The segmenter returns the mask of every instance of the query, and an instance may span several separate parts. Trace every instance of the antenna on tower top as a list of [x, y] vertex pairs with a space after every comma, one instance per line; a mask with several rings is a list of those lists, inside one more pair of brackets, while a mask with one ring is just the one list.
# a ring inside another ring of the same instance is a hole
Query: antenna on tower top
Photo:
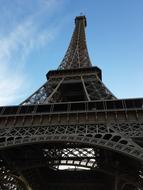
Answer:
[[80, 16], [85, 16], [86, 14], [85, 10], [84, 12], [83, 10], [81, 13], [80, 11]]

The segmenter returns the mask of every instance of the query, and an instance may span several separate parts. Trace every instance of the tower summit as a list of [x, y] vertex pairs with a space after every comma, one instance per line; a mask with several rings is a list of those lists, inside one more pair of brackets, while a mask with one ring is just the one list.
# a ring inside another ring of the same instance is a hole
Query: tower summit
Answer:
[[85, 27], [87, 26], [86, 17], [81, 15], [82, 16], [77, 16], [75, 19], [75, 24], [78, 24], [78, 22], [83, 22]]
[[52, 70], [47, 73], [47, 82], [18, 106], [8, 106], [0, 107], [0, 190], [45, 190], [49, 189], [54, 190], [78, 190], [82, 189], [91, 190], [142, 190], [143, 184], [143, 169], [142, 165], [143, 161], [143, 98], [137, 99], [117, 99], [102, 82], [102, 74], [101, 69], [92, 66], [87, 50], [85, 34], [85, 28], [87, 25], [85, 16], [79, 16], [75, 18], [75, 28], [69, 46], [63, 59], [57, 70]]

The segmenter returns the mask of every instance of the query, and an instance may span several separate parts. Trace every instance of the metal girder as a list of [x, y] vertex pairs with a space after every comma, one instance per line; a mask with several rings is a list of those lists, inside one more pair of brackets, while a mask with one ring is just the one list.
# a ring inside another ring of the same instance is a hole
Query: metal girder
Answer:
[[[54, 149], [55, 148], [51, 149], [45, 149], [47, 154], [45, 156], [45, 160], [47, 157], [47, 162], [43, 163], [42, 161], [41, 166], [37, 161], [37, 165], [34, 167], [29, 163], [31, 162], [27, 163], [27, 165], [28, 167], [23, 166], [24, 162], [20, 164], [25, 168], [21, 168], [23, 174], [27, 173], [27, 170], [30, 171], [28, 170], [32, 171], [33, 169], [34, 168], [47, 167], [55, 169], [53, 170], [58, 170], [60, 169], [65, 170], [69, 167], [74, 167], [74, 168], [70, 170], [78, 170], [82, 168], [91, 169], [95, 171], [95, 172], [99, 172], [104, 173], [110, 176], [114, 177], [118, 176], [118, 184], [121, 180], [123, 182], [122, 185], [125, 184], [133, 185], [138, 188], [141, 189], [143, 183], [141, 178], [133, 176], [134, 173], [126, 173], [126, 171], [124, 170], [122, 171], [121, 169], [117, 170], [116, 168], [113, 169], [109, 162], [108, 165], [108, 167], [103, 167], [104, 165], [101, 167], [99, 167], [97, 161], [96, 163], [95, 154], [93, 148], [64, 148], [58, 149], [60, 148]], [[34, 185], [34, 189], [36, 189], [35, 187], [37, 186], [38, 188], [39, 189], [40, 189], [40, 185], [39, 188], [37, 183], [37, 185], [35, 179], [32, 180], [33, 176], [34, 176], [31, 171], [30, 182], [33, 181]], [[58, 153], [58, 151], [63, 152], [62, 157], [63, 155], [63, 158], [57, 157], [58, 156], [54, 155]], [[85, 156], [86, 154], [89, 158], [82, 158], [81, 156]], [[90, 158], [90, 157], [90, 156], [93, 157], [95, 158]], [[27, 158], [28, 160], [26, 161], [29, 161], [29, 158]], [[48, 158], [50, 157], [51, 159]], [[118, 170], [118, 175], [117, 173]]]
[[[78, 168], [83, 168], [95, 169], [97, 166], [97, 162], [99, 155], [99, 151], [94, 152], [94, 149], [92, 148], [66, 148], [66, 145], [65, 148], [61, 146], [60, 148], [53, 144], [53, 146], [51, 143], [51, 146], [56, 148], [52, 148], [48, 147], [44, 148], [40, 147], [35, 149], [35, 151], [30, 150], [26, 152], [26, 151], [21, 152], [19, 148], [16, 152], [18, 151], [19, 152], [19, 156], [15, 156], [15, 152], [14, 149], [12, 155], [9, 153], [5, 154], [11, 161], [15, 166], [15, 169], [17, 169], [21, 171], [24, 171], [31, 168], [47, 167], [46, 166], [54, 169], [63, 166], [61, 165], [67, 166], [69, 165]], [[2, 151], [1, 154], [3, 153]]]
[[47, 82], [29, 97], [24, 101], [20, 104], [22, 105], [37, 104], [44, 104], [47, 98], [50, 97], [51, 94], [56, 91], [57, 87], [58, 87], [60, 82], [63, 79], [59, 77], [59, 78], [48, 80]]
[[42, 127], [38, 126], [32, 127], [7, 128], [4, 128], [1, 132], [1, 139], [0, 148], [4, 148], [14, 146], [30, 143], [41, 142], [49, 142], [53, 141], [60, 142], [74, 142], [97, 146], [126, 154], [127, 156], [131, 156], [142, 161], [143, 161], [143, 148], [138, 145], [134, 143], [132, 139], [122, 135], [112, 128], [107, 127], [107, 126], [103, 124], [87, 125], [89, 124], [85, 125], [66, 125], [46, 126]]
[[[88, 110], [73, 111], [69, 109], [65, 112], [54, 112], [54, 106], [57, 104], [52, 104], [48, 107], [50, 105], [45, 106], [42, 114], [41, 108], [37, 106], [38, 107], [30, 107], [30, 113], [29, 111], [25, 113], [22, 110], [22, 113], [10, 115], [5, 115], [2, 107], [1, 112], [2, 114], [0, 118], [0, 148], [5, 148], [7, 147], [20, 145], [29, 143], [40, 142], [56, 141], [63, 142], [78, 142], [91, 145], [98, 146], [116, 151], [121, 152], [127, 155], [132, 156], [140, 160], [143, 160], [143, 150], [142, 145], [135, 143], [134, 139], [139, 139], [139, 140], [143, 138], [143, 127], [142, 108], [134, 109], [135, 108], [129, 109], [125, 108], [112, 110], [101, 110], [91, 109], [89, 104], [83, 103], [83, 105], [86, 104], [92, 111]], [[115, 100], [113, 105], [120, 105], [123, 101]], [[133, 100], [133, 102], [138, 102], [138, 106], [142, 106], [142, 100]], [[126, 103], [127, 106], [130, 101], [129, 107], [132, 101], [124, 100], [123, 105]], [[106, 108], [108, 105], [108, 101], [102, 102]], [[80, 104], [77, 103], [73, 106], [79, 107]], [[94, 101], [90, 103], [94, 106]], [[38, 113], [38, 108], [40, 108], [40, 113]], [[52, 112], [46, 111], [53, 109]], [[109, 101], [111, 106], [112, 101]], [[9, 111], [7, 109], [6, 113]]]
[[73, 33], [71, 41], [67, 51], [59, 67], [57, 68], [62, 70], [65, 69], [73, 69], [87, 67], [91, 67], [91, 63], [89, 57], [86, 44], [85, 29], [85, 18], [84, 18], [80, 20], [77, 20], [74, 32]]
[[83, 86], [83, 91], [84, 95], [88, 98], [84, 99], [89, 101], [92, 100], [97, 100], [116, 99], [116, 98], [108, 89], [102, 82], [97, 75], [97, 74], [92, 75], [84, 74], [86, 75], [81, 74], [80, 76], [76, 75], [78, 76], [71, 75], [63, 77], [62, 76], [57, 78], [52, 78], [48, 81], [43, 86], [27, 99], [23, 102], [22, 101], [21, 105], [38, 104], [43, 104], [53, 102], [61, 102], [66, 100], [63, 100], [63, 89], [61, 88], [65, 83], [68, 84], [69, 84], [69, 91], [70, 89], [70, 84], [77, 83], [84, 85]]
[[84, 81], [86, 88], [87, 91], [89, 95], [91, 100], [99, 100], [112, 99], [116, 99], [116, 98], [112, 93], [103, 83], [99, 78], [97, 75], [91, 75], [89, 76], [83, 76]]
[[20, 104], [22, 105], [37, 104], [39, 104], [44, 102], [44, 101], [47, 97], [47, 93], [46, 88], [47, 82], [43, 85], [41, 86], [43, 87], [41, 87], [29, 97]]
[[61, 167], [62, 168], [61, 166], [71, 166], [69, 165], [76, 167], [83, 167], [92, 169], [96, 167], [97, 165], [95, 158], [96, 158], [96, 154], [94, 149], [92, 148], [58, 148], [55, 148], [51, 149], [45, 149], [44, 152], [44, 158], [49, 160], [49, 165], [51, 165], [57, 168]]
[[[39, 145], [55, 143], [59, 145], [65, 143], [65, 147], [43, 148], [39, 148], [34, 155], [39, 154], [38, 161], [45, 161], [40, 163], [36, 161], [32, 163], [32, 159], [26, 162], [27, 166], [31, 163], [30, 168], [35, 167], [36, 174], [32, 172], [29, 174], [29, 178], [35, 190], [39, 190], [41, 188], [33, 176], [38, 174], [37, 179], [42, 181], [39, 174], [41, 165], [54, 169], [59, 169], [60, 166], [66, 166], [83, 167], [102, 172], [115, 177], [115, 190], [123, 190], [130, 187], [134, 190], [134, 187], [140, 190], [142, 186], [143, 140], [143, 99], [131, 100], [117, 100], [116, 98], [102, 82], [102, 74], [100, 69], [96, 67], [92, 67], [88, 53], [85, 34], [86, 19], [83, 15], [75, 19], [76, 24], [69, 47], [57, 71], [52, 71], [47, 74], [48, 81], [33, 94], [18, 106], [12, 107], [0, 107], [0, 156], [2, 156], [7, 149], [12, 149], [11, 156], [13, 156], [15, 150], [18, 146], [31, 145], [35, 143]], [[28, 188], [20, 176], [0, 165], [0, 189], [17, 190], [24, 190]], [[134, 175], [129, 168], [126, 174], [126, 165], [122, 161], [124, 154], [125, 158], [132, 157], [131, 162]], [[120, 168], [116, 168], [116, 161], [119, 161], [123, 167], [120, 173]], [[114, 159], [117, 152], [120, 159]], [[33, 151], [27, 146], [31, 156]], [[102, 154], [97, 153], [97, 149], [102, 150]], [[24, 157], [24, 149], [21, 153], [21, 158]], [[66, 147], [70, 144], [74, 144], [74, 147]], [[107, 161], [114, 163], [108, 163], [109, 167], [107, 167]], [[19, 159], [20, 166], [23, 163]], [[110, 159], [111, 153], [114, 158]], [[8, 161], [12, 163], [13, 159]], [[133, 180], [130, 179], [132, 175]], [[120, 179], [118, 184], [118, 177]]]
[[30, 187], [29, 189], [28, 184], [25, 184], [24, 180], [19, 176], [16, 175], [12, 173], [13, 172], [9, 170], [4, 167], [0, 167], [0, 190], [30, 190]]
[[[78, 80], [82, 85], [83, 83], [84, 92], [87, 96], [87, 100], [108, 99], [116, 99], [116, 98], [105, 86], [97, 74], [93, 75], [85, 76], [89, 73], [87, 73], [83, 75], [81, 71], [80, 77], [79, 75], [75, 76], [72, 76], [72, 73], [67, 76], [59, 76], [59, 78], [50, 78], [47, 82], [28, 98], [20, 104], [22, 105], [33, 104], [42, 104], [52, 102], [62, 102], [62, 98], [61, 91], [63, 91], [59, 88], [63, 85], [60, 84], [65, 80], [70, 83], [71, 80], [76, 80], [77, 76], [79, 78]], [[83, 19], [77, 20], [75, 30], [72, 37], [71, 42], [64, 58], [58, 69], [61, 70], [79, 69], [86, 68], [92, 68], [92, 66], [89, 58], [87, 49], [86, 44], [85, 33], [84, 28], [85, 26], [84, 21], [85, 23], [85, 19], [83, 16]]]

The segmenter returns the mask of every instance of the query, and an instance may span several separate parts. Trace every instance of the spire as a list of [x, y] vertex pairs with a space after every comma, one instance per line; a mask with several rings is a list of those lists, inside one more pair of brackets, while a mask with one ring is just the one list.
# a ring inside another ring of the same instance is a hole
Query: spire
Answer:
[[79, 16], [75, 18], [75, 27], [71, 40], [70, 44], [64, 57], [58, 69], [60, 70], [67, 69], [71, 69], [84, 68], [91, 67], [91, 64], [86, 44], [85, 27], [87, 26], [86, 17], [84, 16]]

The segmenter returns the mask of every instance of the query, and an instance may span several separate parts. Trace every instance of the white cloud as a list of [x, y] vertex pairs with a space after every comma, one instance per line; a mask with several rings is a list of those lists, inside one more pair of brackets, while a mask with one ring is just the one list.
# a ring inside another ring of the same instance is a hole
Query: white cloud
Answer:
[[40, 8], [33, 13], [24, 20], [17, 24], [15, 28], [9, 31], [9, 33], [4, 36], [3, 35], [0, 39], [0, 105], [10, 104], [19, 100], [22, 93], [23, 88], [27, 88], [25, 86], [26, 80], [26, 76], [24, 73], [24, 68], [26, 61], [26, 59], [30, 53], [34, 48], [37, 48], [46, 44], [49, 40], [53, 39], [56, 29], [50, 28], [41, 29], [40, 26], [40, 22], [42, 17], [44, 16], [45, 12], [49, 10], [48, 16], [50, 17], [52, 13], [52, 11], [55, 11], [58, 6], [57, 0], [43, 0], [43, 4], [39, 2]]

